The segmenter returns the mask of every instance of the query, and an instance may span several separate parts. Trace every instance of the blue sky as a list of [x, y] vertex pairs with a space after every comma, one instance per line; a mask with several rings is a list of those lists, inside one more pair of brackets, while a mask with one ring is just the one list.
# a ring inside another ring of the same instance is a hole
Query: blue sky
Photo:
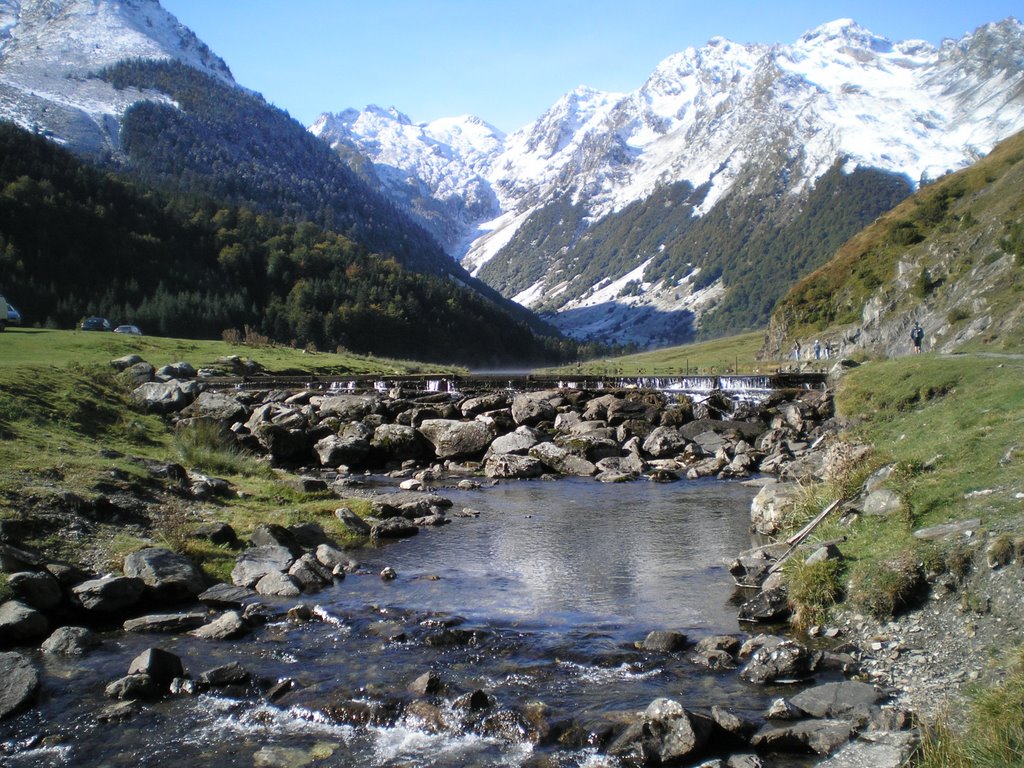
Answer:
[[227, 62], [239, 83], [257, 91], [306, 125], [321, 113], [372, 104], [396, 107], [418, 122], [471, 113], [509, 132], [537, 118], [564, 93], [579, 85], [623, 93], [638, 88], [664, 57], [719, 35], [737, 42], [791, 43], [803, 32], [831, 20], [848, 17], [891, 40], [956, 38], [987, 22], [1024, 15], [1020, 0], [894, 0], [766, 2], [755, 0], [356, 0], [162, 0], [162, 4]]

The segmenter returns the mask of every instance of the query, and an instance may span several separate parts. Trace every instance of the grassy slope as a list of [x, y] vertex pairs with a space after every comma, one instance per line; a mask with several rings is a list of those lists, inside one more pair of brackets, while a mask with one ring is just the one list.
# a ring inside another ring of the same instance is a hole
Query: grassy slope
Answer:
[[112, 359], [134, 353], [157, 366], [185, 360], [197, 368], [205, 367], [222, 368], [216, 364], [218, 359], [230, 355], [251, 359], [259, 363], [269, 372], [282, 374], [290, 372], [326, 375], [363, 374], [389, 374], [454, 371], [457, 367], [394, 360], [349, 354], [313, 353], [282, 346], [257, 346], [230, 344], [220, 341], [189, 340], [148, 336], [140, 337], [109, 333], [20, 328], [9, 328], [0, 335], [0, 368], [34, 365], [66, 366], [73, 363], [83, 365], [95, 364], [104, 365]]
[[220, 342], [122, 336], [113, 334], [21, 329], [7, 329], [0, 338], [0, 520], [30, 521], [55, 511], [73, 509], [77, 502], [68, 502], [68, 492], [90, 504], [103, 495], [129, 494], [146, 495], [152, 488], [150, 472], [140, 460], [171, 461], [230, 480], [241, 493], [239, 498], [206, 502], [207, 517], [201, 518], [182, 501], [165, 504], [158, 518], [136, 524], [98, 522], [85, 526], [83, 535], [73, 540], [46, 525], [36, 526], [30, 542], [72, 562], [97, 553], [109, 568], [119, 567], [119, 557], [140, 546], [155, 543], [191, 552], [213, 576], [226, 579], [235, 554], [188, 538], [188, 531], [199, 523], [215, 519], [229, 521], [242, 536], [261, 522], [291, 523], [315, 519], [342, 541], [347, 537], [332, 512], [341, 503], [330, 495], [301, 494], [289, 487], [287, 476], [251, 459], [213, 454], [206, 465], [185, 447], [162, 418], [138, 412], [129, 401], [129, 389], [106, 363], [114, 357], [135, 352], [157, 365], [185, 359], [197, 367], [214, 364], [218, 358], [231, 353], [254, 359], [273, 372], [302, 371], [313, 374], [413, 372], [422, 369], [418, 364], [331, 354], [308, 355], [288, 348], [233, 346]]
[[[931, 286], [894, 297], [899, 307], [924, 302], [940, 304], [948, 291], [968, 271], [1001, 253], [1009, 225], [1019, 220], [1024, 207], [1024, 132], [1001, 142], [991, 153], [973, 166], [947, 176], [926, 187], [847, 241], [827, 264], [799, 281], [773, 310], [772, 325], [792, 338], [858, 322], [867, 299], [887, 290], [896, 282], [899, 262], [915, 263], [928, 270]], [[1007, 280], [985, 295], [988, 312], [996, 319], [1020, 305], [1020, 281]], [[1023, 350], [1021, 328], [1004, 329], [994, 346], [1002, 351]], [[965, 304], [959, 309], [965, 315], [958, 321], [951, 317], [952, 325], [969, 320], [977, 310]], [[993, 339], [980, 338], [973, 347], [983, 343], [992, 348]]]

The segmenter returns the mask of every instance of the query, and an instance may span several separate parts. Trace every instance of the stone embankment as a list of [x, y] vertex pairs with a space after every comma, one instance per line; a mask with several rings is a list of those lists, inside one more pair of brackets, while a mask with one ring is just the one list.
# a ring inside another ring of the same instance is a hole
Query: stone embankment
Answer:
[[[515, 478], [582, 476], [605, 482], [694, 480], [702, 477], [745, 478], [757, 473], [782, 482], [765, 482], [751, 515], [757, 532], [777, 533], [786, 502], [794, 498], [800, 485], [828, 475], [828, 447], [837, 433], [829, 390], [778, 391], [761, 404], [735, 403], [722, 393], [671, 402], [659, 392], [646, 390], [501, 392], [456, 397], [399, 390], [361, 395], [311, 391], [214, 391], [185, 363], [156, 370], [141, 360], [129, 358], [114, 362], [136, 385], [134, 396], [140, 408], [165, 415], [179, 429], [214, 424], [245, 449], [295, 473], [300, 488], [350, 497], [359, 491], [363, 472], [387, 472], [402, 481], [403, 493], [371, 495], [373, 517], [365, 520], [339, 506], [338, 519], [367, 540], [412, 536], [423, 526], [447, 523], [451, 503], [430, 489]], [[0, 550], [0, 565], [14, 598], [0, 605], [0, 637], [5, 646], [40, 647], [45, 653], [86, 654], [99, 640], [91, 629], [122, 621], [124, 632], [189, 633], [201, 640], [238, 639], [272, 616], [314, 621], [317, 615], [300, 603], [286, 610], [280, 601], [317, 591], [359, 567], [317, 524], [258, 526], [243, 543], [227, 523], [212, 523], [196, 532], [213, 542], [239, 549], [230, 584], [210, 584], [187, 557], [155, 546], [128, 555], [121, 574], [93, 574], [20, 546], [8, 530]], [[730, 756], [707, 765], [754, 766], [765, 764], [757, 754], [780, 752], [838, 753], [829, 765], [855, 765], [842, 755], [871, 745], [873, 765], [884, 766], [906, 753], [911, 739], [893, 731], [904, 725], [904, 714], [884, 702], [893, 691], [843, 678], [859, 671], [855, 648], [822, 649], [778, 635], [704, 638], [695, 644], [679, 633], [657, 633], [637, 643], [637, 652], [662, 654], [710, 670], [736, 669], [752, 685], [802, 684], [800, 694], [778, 699], [758, 722], [747, 722], [718, 707], [707, 713], [690, 712], [673, 701], [659, 699], [628, 723], [610, 724], [599, 733], [555, 732], [552, 724], [537, 725], [528, 713], [499, 714], [485, 691], [458, 696], [475, 715], [466, 727], [494, 737], [494, 722], [528, 723], [514, 732], [599, 747], [630, 765], [685, 764], [708, 753]], [[153, 647], [106, 688], [118, 702], [98, 716], [111, 720], [129, 717], [141, 701], [174, 694], [186, 695], [223, 686], [286, 702], [292, 688], [288, 681], [269, 686], [236, 665], [188, 676], [179, 660]], [[780, 551], [777, 545], [741, 555], [733, 569], [739, 583], [763, 588], [743, 609], [745, 620], [779, 622], [788, 611], [784, 584], [763, 581]], [[0, 653], [0, 678], [11, 681], [0, 692], [0, 718], [33, 705], [40, 680], [30, 655]], [[148, 463], [152, 475], [175, 493], [198, 500], [233, 491], [229, 483], [173, 465]], [[448, 690], [427, 687], [394, 711], [439, 709]], [[445, 628], [453, 643], [469, 631]]]

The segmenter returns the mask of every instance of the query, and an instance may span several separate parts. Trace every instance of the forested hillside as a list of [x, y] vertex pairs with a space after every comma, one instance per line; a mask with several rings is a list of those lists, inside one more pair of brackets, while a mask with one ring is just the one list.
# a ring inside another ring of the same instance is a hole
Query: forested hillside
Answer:
[[865, 168], [844, 174], [839, 161], [806, 193], [795, 213], [791, 210], [784, 178], [754, 178], [749, 181], [761, 190], [760, 194], [737, 195], [722, 201], [699, 219], [692, 214], [707, 193], [707, 185], [696, 190], [685, 181], [667, 186], [588, 227], [585, 207], [558, 200], [534, 213], [518, 231], [516, 238], [481, 269], [480, 276], [509, 296], [524, 290], [551, 271], [564, 270], [567, 288], [537, 309], [552, 312], [562, 307], [566, 297], [582, 295], [609, 275], [622, 275], [651, 259], [642, 279], [670, 290], [686, 277], [694, 291], [723, 279], [727, 290], [715, 311], [704, 316], [698, 335], [707, 339], [765, 326], [776, 302], [796, 280], [826, 262], [844, 241], [910, 194], [910, 184], [904, 177]]
[[[254, 206], [212, 203], [207, 185], [171, 193], [169, 184], [159, 192], [93, 168], [48, 141], [5, 123], [0, 126], [0, 291], [19, 307], [27, 322], [68, 327], [90, 313], [141, 325], [148, 333], [217, 338], [226, 329], [248, 326], [278, 341], [331, 349], [340, 345], [358, 352], [482, 364], [550, 359], [575, 353], [557, 339], [540, 337], [497, 305], [447, 276], [416, 273], [389, 254], [381, 255], [341, 234], [310, 222], [282, 219]], [[250, 167], [249, 190], [266, 189], [271, 199], [282, 190]], [[230, 178], [246, 177], [244, 172], [232, 173], [229, 158], [223, 158], [227, 173], [206, 177], [231, 186]], [[202, 177], [198, 172], [181, 179]]]

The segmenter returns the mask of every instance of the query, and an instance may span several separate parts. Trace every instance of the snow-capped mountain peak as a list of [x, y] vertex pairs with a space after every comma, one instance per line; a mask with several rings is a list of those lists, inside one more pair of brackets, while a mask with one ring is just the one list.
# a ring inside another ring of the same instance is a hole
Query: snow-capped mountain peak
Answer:
[[[423, 126], [382, 131], [364, 112], [333, 140], [350, 144], [368, 154], [380, 174], [393, 180], [392, 188], [430, 190], [433, 197], [458, 193], [472, 177], [475, 202], [490, 196], [494, 206], [474, 208], [483, 215], [475, 220], [460, 206], [458, 221], [447, 220], [446, 246], [466, 267], [529, 306], [560, 307], [568, 314], [599, 311], [590, 304], [613, 290], [606, 326], [617, 328], [615, 307], [649, 302], [662, 317], [673, 308], [693, 310], [695, 293], [682, 284], [636, 276], [637, 269], [654, 276], [664, 255], [661, 250], [626, 253], [581, 294], [570, 276], [585, 272], [590, 247], [580, 233], [673, 185], [684, 184], [701, 192], [685, 210], [700, 218], [725, 201], [763, 194], [766, 184], [773, 189], [773, 216], [792, 216], [821, 177], [838, 163], [847, 171], [875, 169], [919, 182], [965, 166], [1009, 134], [1024, 128], [1024, 27], [1012, 17], [936, 47], [922, 40], [892, 41], [844, 18], [811, 29], [790, 45], [738, 44], [720, 36], [665, 58], [640, 87], [628, 94], [606, 93], [582, 86], [565, 94], [533, 123], [505, 137], [489, 132], [486, 139], [455, 145], [452, 134]], [[699, 303], [709, 304], [727, 292], [721, 286], [711, 291], [702, 277]], [[538, 245], [552, 227], [569, 227], [563, 239], [552, 238], [551, 252]], [[490, 269], [495, 256], [536, 261]], [[575, 225], [564, 220], [565, 204], [574, 206]], [[438, 219], [422, 218], [425, 226], [443, 226]], [[703, 254], [693, 254], [695, 276]], [[529, 242], [516, 246], [521, 228]], [[547, 225], [526, 226], [539, 216]], [[567, 320], [563, 327], [583, 332]]]
[[120, 92], [96, 76], [102, 69], [128, 59], [178, 60], [229, 84], [236, 85], [226, 64], [155, 0], [0, 0], [0, 113], [27, 128], [48, 124], [55, 138], [86, 152], [117, 149], [117, 125], [126, 108], [141, 98], [159, 98], [129, 89]]

